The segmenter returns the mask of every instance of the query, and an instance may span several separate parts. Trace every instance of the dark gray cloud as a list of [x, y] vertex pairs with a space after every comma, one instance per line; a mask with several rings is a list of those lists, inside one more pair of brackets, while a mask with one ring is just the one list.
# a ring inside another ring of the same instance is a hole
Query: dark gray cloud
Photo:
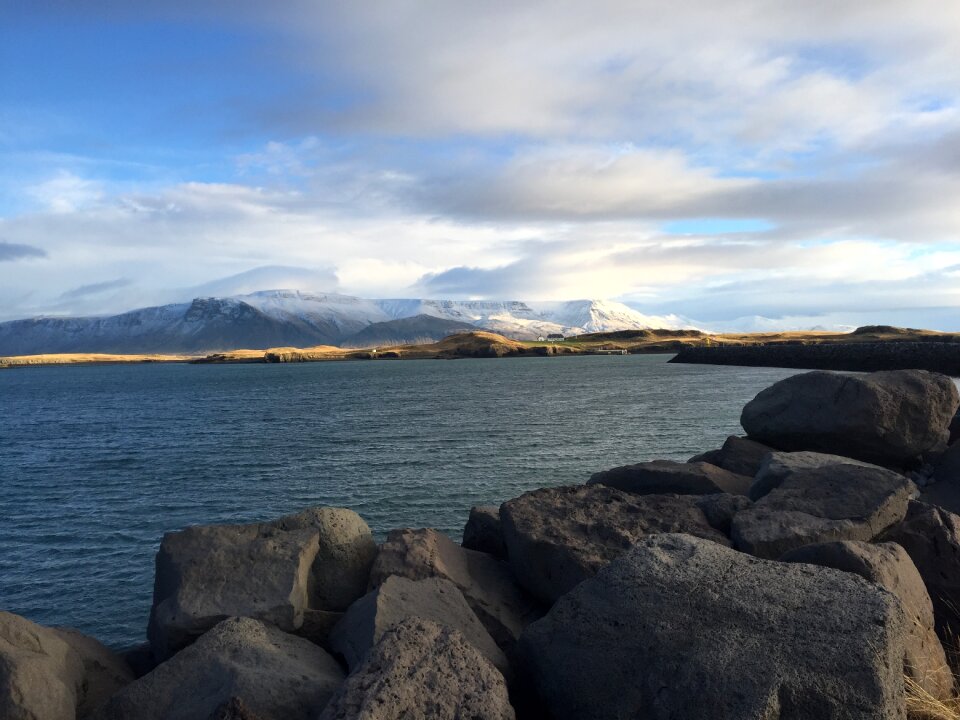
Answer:
[[91, 296], [106, 292], [112, 290], [124, 288], [132, 285], [132, 280], [125, 278], [118, 278], [118, 279], [83, 285], [66, 291], [60, 295], [60, 300], [74, 300]]
[[0, 241], [0, 262], [9, 261], [13, 261], [30, 258], [43, 258], [47, 257], [47, 253], [40, 248], [25, 244], [4, 242]]

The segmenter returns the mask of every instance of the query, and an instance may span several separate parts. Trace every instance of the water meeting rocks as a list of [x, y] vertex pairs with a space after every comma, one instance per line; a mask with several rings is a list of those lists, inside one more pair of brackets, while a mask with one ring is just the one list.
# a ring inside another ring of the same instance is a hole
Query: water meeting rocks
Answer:
[[125, 660], [95, 639], [71, 628], [53, 628], [52, 631], [78, 654], [83, 664], [83, 686], [77, 709], [77, 717], [81, 719], [88, 717], [114, 694], [135, 679], [134, 673]]
[[509, 665], [506, 657], [480, 622], [457, 587], [448, 580], [433, 577], [415, 581], [400, 576], [389, 576], [375, 589], [351, 605], [340, 622], [334, 628], [330, 637], [330, 646], [344, 658], [349, 668], [353, 671], [387, 630], [410, 617], [419, 617], [440, 623], [458, 631], [498, 668], [505, 673], [509, 673]]
[[313, 720], [325, 706], [342, 681], [344, 674], [337, 662], [325, 651], [307, 640], [285, 633], [267, 624], [248, 618], [230, 618], [218, 624], [191, 645], [117, 693], [94, 716], [95, 720], [183, 720], [206, 719], [237, 697], [249, 714], [264, 720]]
[[315, 508], [270, 522], [236, 525], [197, 526], [166, 534], [157, 553], [154, 598], [148, 634], [156, 659], [165, 659], [226, 617], [241, 616], [264, 620], [287, 632], [301, 628], [305, 609], [342, 610], [364, 592], [376, 549], [367, 524], [353, 511], [336, 508]]
[[710, 525], [695, 496], [669, 495], [636, 495], [602, 485], [586, 485], [535, 490], [501, 505], [501, 516], [510, 566], [518, 582], [541, 601], [551, 603], [597, 571], [645, 536], [657, 533], [685, 532], [728, 546], [728, 537]]
[[500, 647], [508, 652], [518, 639], [523, 627], [535, 617], [536, 609], [531, 599], [517, 585], [507, 565], [488, 554], [460, 547], [444, 534], [431, 529], [405, 529], [391, 531], [382, 546], [370, 574], [370, 586], [376, 587], [392, 574], [414, 580], [438, 576], [455, 584], [484, 626]]
[[899, 599], [906, 615], [905, 668], [915, 682], [933, 697], [943, 700], [949, 698], [954, 688], [953, 676], [949, 669], [943, 647], [934, 629], [934, 616], [931, 600], [920, 574], [905, 550], [897, 543], [870, 543], [854, 541], [840, 541], [805, 546], [781, 556], [780, 561], [814, 564], [854, 573], [887, 589]]
[[915, 487], [912, 482], [901, 475], [885, 469], [838, 464], [811, 468], [789, 474], [780, 484], [749, 507], [737, 513], [732, 522], [731, 534], [735, 547], [758, 557], [774, 559], [795, 548], [814, 543], [838, 540], [870, 540], [886, 529], [902, 520]]
[[359, 666], [353, 671], [320, 716], [319, 720], [482, 720], [514, 720], [515, 714], [510, 702], [503, 676], [461, 633], [443, 625], [413, 616], [386, 631]]
[[925, 453], [944, 449], [949, 436], [948, 427], [960, 403], [960, 394], [952, 380], [946, 376], [919, 370], [900, 370], [856, 376], [822, 371], [809, 372], [784, 379], [762, 391], [743, 408], [741, 424], [751, 438], [781, 450], [809, 450], [842, 455], [886, 466], [901, 467], [915, 463]]
[[467, 523], [464, 528], [462, 546], [469, 549], [487, 553], [502, 559], [506, 557], [499, 511], [499, 506], [476, 506], [471, 508]]
[[752, 476], [739, 475], [706, 462], [690, 462], [684, 463], [668, 460], [655, 460], [648, 462], [623, 466], [593, 474], [588, 481], [588, 485], [600, 484], [637, 494], [664, 494], [671, 493], [689, 495], [724, 493], [746, 495], [752, 481]]
[[527, 663], [527, 669], [553, 720], [593, 720], [642, 717], [657, 720], [684, 718], [791, 720], [838, 717], [847, 720], [901, 720], [904, 716], [903, 676], [904, 620], [899, 604], [892, 594], [854, 575], [827, 568], [760, 560], [693, 536], [669, 534], [648, 537], [559, 600], [544, 618], [530, 625], [521, 638], [520, 653]]

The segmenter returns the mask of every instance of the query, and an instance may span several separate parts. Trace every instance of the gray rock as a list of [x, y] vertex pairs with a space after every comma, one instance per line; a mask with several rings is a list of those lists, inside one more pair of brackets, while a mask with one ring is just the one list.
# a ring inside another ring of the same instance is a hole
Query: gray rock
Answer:
[[681, 463], [669, 460], [655, 460], [648, 462], [623, 466], [593, 474], [588, 481], [588, 485], [601, 484], [636, 494], [669, 494], [699, 495], [715, 493], [725, 493], [746, 495], [753, 478], [737, 475], [714, 465], [705, 462]]
[[749, 497], [755, 501], [759, 499], [781, 484], [792, 473], [835, 465], [850, 465], [873, 468], [880, 466], [837, 455], [807, 451], [797, 452], [770, 452], [764, 459], [749, 490]]
[[77, 717], [82, 720], [91, 716], [94, 710], [105, 702], [117, 692], [135, 679], [134, 673], [124, 659], [96, 640], [70, 628], [52, 628], [53, 632], [76, 652], [82, 661], [84, 670], [82, 691], [77, 708]]
[[704, 462], [719, 466], [719, 463], [722, 457], [722, 448], [717, 448], [694, 455], [687, 460], [687, 463]]
[[853, 720], [902, 720], [905, 714], [903, 685], [904, 621], [899, 604], [891, 594], [855, 575], [830, 569], [760, 560], [686, 534], [650, 536], [558, 601], [545, 618], [527, 627], [519, 645], [535, 684], [553, 720], [585, 720], [619, 718], [742, 720], [810, 720], [817, 717]]
[[83, 702], [83, 689], [85, 673], [83, 659], [55, 630], [38, 625], [20, 616], [0, 610], [0, 718], [12, 720], [75, 720], [78, 707]]
[[697, 496], [661, 495], [634, 495], [601, 484], [536, 490], [501, 505], [501, 515], [510, 566], [517, 581], [537, 598], [550, 604], [647, 535], [669, 532], [686, 532], [729, 546], [727, 537], [710, 525], [699, 505]]
[[431, 529], [391, 531], [383, 544], [370, 574], [370, 587], [376, 587], [389, 577], [394, 575], [414, 580], [435, 577], [446, 579], [456, 585], [480, 621], [501, 648], [509, 654], [525, 625], [539, 616], [533, 603], [517, 585], [507, 565], [490, 555], [457, 546], [448, 536]]
[[960, 635], [960, 517], [942, 508], [913, 500], [909, 505], [907, 513], [903, 521], [883, 534], [881, 539], [898, 543], [907, 551], [924, 581], [933, 604], [936, 630], [946, 649], [951, 653], [956, 652], [957, 639]]
[[318, 720], [514, 720], [515, 714], [510, 704], [503, 676], [471, 643], [456, 630], [421, 618], [409, 618], [385, 632], [360, 666], [351, 674]]
[[720, 467], [733, 473], [753, 478], [757, 473], [765, 457], [773, 449], [768, 446], [750, 439], [736, 436], [729, 436], [719, 452], [719, 456], [714, 463]]
[[221, 622], [190, 646], [117, 693], [95, 715], [95, 720], [205, 720], [234, 698], [239, 699], [249, 714], [264, 720], [312, 720], [325, 706], [343, 680], [343, 672], [336, 661], [322, 649], [310, 642], [250, 618], [230, 618]]
[[906, 615], [905, 670], [915, 682], [934, 698], [946, 700], [953, 695], [954, 682], [943, 648], [934, 629], [934, 617], [932, 603], [921, 576], [906, 551], [897, 542], [874, 544], [855, 541], [840, 541], [806, 546], [792, 551], [781, 557], [781, 561], [813, 564], [854, 573], [885, 588], [899, 599]]
[[790, 474], [781, 484], [748, 508], [735, 515], [730, 533], [736, 548], [759, 557], [774, 559], [793, 549], [809, 544], [837, 540], [870, 540], [903, 518], [915, 487], [903, 476], [888, 470], [848, 465], [830, 465]]
[[276, 527], [289, 531], [305, 529], [316, 529], [319, 534], [319, 548], [311, 569], [309, 579], [309, 599], [311, 608], [334, 611], [345, 611], [349, 605], [366, 592], [370, 569], [376, 556], [377, 548], [368, 524], [354, 511], [342, 508], [321, 507], [305, 510], [297, 514], [281, 518], [273, 523]]
[[842, 455], [886, 466], [900, 467], [914, 463], [925, 453], [944, 449], [949, 436], [948, 427], [960, 403], [960, 395], [951, 378], [917, 369], [856, 375], [817, 371], [797, 375], [778, 382], [758, 394], [742, 411], [741, 424], [751, 438], [782, 450], [811, 450]]
[[729, 537], [733, 519], [739, 512], [751, 506], [752, 502], [748, 497], [741, 495], [733, 495], [725, 493], [703, 495], [697, 499], [697, 504], [705, 516], [710, 525], [725, 535]]
[[198, 526], [165, 535], [157, 555], [153, 605], [147, 634], [157, 660], [167, 658], [226, 617], [239, 616], [264, 620], [287, 632], [302, 626], [305, 609], [342, 610], [354, 599], [363, 594], [376, 549], [368, 527], [354, 511], [335, 508], [316, 508], [270, 522], [241, 525]]
[[333, 629], [342, 618], [345, 613], [332, 611], [305, 609], [302, 626], [294, 631], [295, 635], [302, 637], [322, 647], [326, 650], [332, 651], [329, 640]]
[[400, 576], [389, 576], [376, 588], [352, 605], [331, 633], [330, 644], [334, 651], [342, 655], [352, 672], [385, 632], [407, 618], [416, 617], [434, 621], [461, 632], [470, 642], [502, 672], [509, 673], [509, 664], [504, 654], [470, 608], [459, 589], [450, 581], [436, 577], [414, 581]]
[[939, 506], [953, 513], [960, 513], [960, 444], [954, 444], [943, 454], [933, 469], [932, 482], [925, 487], [920, 497], [921, 501]]
[[486, 553], [501, 559], [506, 558], [506, 552], [503, 540], [502, 529], [499, 512], [499, 506], [476, 506], [471, 508], [469, 517], [463, 533], [462, 546], [468, 549]]
[[247, 705], [239, 698], [234, 696], [220, 705], [209, 717], [208, 720], [263, 720], [262, 718], [251, 711]]

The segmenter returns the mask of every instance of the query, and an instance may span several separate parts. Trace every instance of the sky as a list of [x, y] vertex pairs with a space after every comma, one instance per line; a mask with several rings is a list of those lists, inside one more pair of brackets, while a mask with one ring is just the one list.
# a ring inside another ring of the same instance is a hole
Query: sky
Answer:
[[616, 299], [651, 314], [678, 314], [714, 329], [841, 327], [875, 322], [960, 331], [960, 4], [955, 0], [723, 0], [527, 2], [425, 0], [168, 2], [15, 0], [0, 5], [0, 320], [31, 316], [102, 314], [190, 298], [287, 288], [365, 296], [500, 299]]

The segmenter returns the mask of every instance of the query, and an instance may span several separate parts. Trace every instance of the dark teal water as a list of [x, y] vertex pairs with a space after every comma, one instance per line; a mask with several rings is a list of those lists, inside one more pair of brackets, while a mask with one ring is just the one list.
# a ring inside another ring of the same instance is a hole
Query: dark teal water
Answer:
[[666, 356], [592, 356], [536, 359], [322, 363], [297, 365], [151, 365], [24, 368], [0, 373], [0, 607], [43, 623], [74, 626], [120, 648], [143, 640], [152, 593], [153, 559], [161, 534], [190, 524], [266, 519], [313, 505], [347, 506], [362, 514], [379, 538], [394, 527], [436, 527], [458, 538], [471, 505], [501, 502], [536, 487], [584, 482], [594, 470], [660, 457], [680, 459], [717, 445], [737, 430], [740, 408], [762, 388], [796, 370], [666, 364]]

